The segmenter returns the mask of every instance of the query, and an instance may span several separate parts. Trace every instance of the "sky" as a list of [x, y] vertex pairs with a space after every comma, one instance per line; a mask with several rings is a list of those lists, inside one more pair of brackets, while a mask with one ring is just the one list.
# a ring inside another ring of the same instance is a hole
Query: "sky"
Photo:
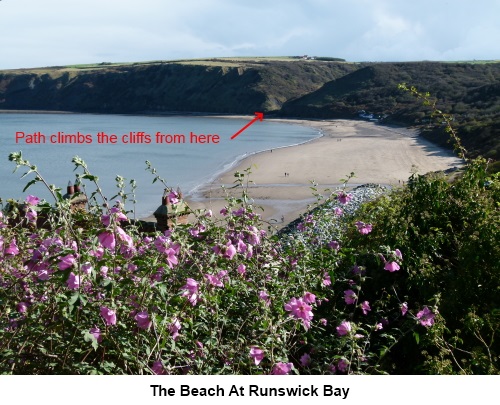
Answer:
[[338, 57], [349, 61], [482, 60], [500, 59], [500, 0], [222, 0], [1, 0], [0, 5], [0, 69], [8, 69], [106, 62], [129, 62], [214, 57], [249, 56], [293, 56], [302, 55]]

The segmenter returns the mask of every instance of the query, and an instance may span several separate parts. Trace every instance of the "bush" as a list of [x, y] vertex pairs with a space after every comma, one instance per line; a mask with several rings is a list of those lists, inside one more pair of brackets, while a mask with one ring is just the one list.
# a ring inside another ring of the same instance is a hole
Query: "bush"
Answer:
[[[2, 373], [29, 374], [178, 374], [383, 373], [398, 371], [388, 355], [395, 344], [412, 331], [423, 333], [438, 320], [436, 307], [423, 302], [403, 302], [391, 292], [402, 278], [398, 270], [404, 263], [400, 250], [383, 247], [351, 247], [350, 238], [351, 227], [367, 241], [370, 225], [353, 222], [353, 216], [339, 217], [340, 211], [332, 208], [331, 221], [339, 221], [336, 233], [338, 240], [318, 240], [314, 225], [325, 213], [320, 211], [307, 217], [299, 227], [301, 236], [279, 237], [265, 231], [263, 223], [249, 200], [244, 187], [244, 175], [236, 173], [236, 185], [242, 189], [241, 199], [228, 198], [223, 220], [215, 220], [209, 211], [196, 211], [194, 223], [187, 225], [174, 224], [168, 231], [145, 234], [128, 221], [122, 204], [127, 195], [122, 188], [115, 206], [106, 208], [96, 202], [87, 213], [71, 212], [58, 190], [50, 186], [57, 203], [50, 210], [34, 196], [26, 197], [25, 219], [19, 220], [15, 210], [3, 216], [1, 225], [0, 368]], [[372, 277], [378, 273], [386, 282], [385, 292], [368, 299]], [[11, 154], [11, 160], [35, 173], [35, 180], [47, 184], [36, 168], [17, 154]], [[327, 198], [347, 207], [352, 196], [339, 189]], [[98, 182], [80, 158], [74, 158], [76, 168], [83, 169], [82, 179]], [[46, 229], [33, 226], [39, 211], [46, 210]], [[97, 186], [95, 195], [103, 194]]]
[[[373, 222], [374, 226], [370, 243], [386, 243], [399, 246], [405, 257], [406, 272], [401, 273], [401, 293], [413, 302], [427, 302], [434, 297], [438, 297], [440, 315], [443, 319], [442, 327], [433, 329], [427, 351], [428, 360], [421, 364], [408, 363], [408, 358], [401, 356], [401, 366], [409, 367], [408, 371], [418, 366], [429, 372], [441, 372], [442, 363], [447, 362], [446, 372], [477, 373], [499, 373], [498, 355], [500, 351], [499, 343], [495, 339], [495, 331], [500, 328], [500, 252], [499, 235], [500, 221], [499, 208], [500, 186], [498, 174], [488, 178], [485, 160], [475, 160], [468, 165], [456, 181], [448, 181], [443, 174], [413, 175], [408, 182], [408, 186], [387, 196], [384, 200], [364, 207], [360, 216]], [[374, 280], [373, 289], [383, 288], [384, 280]], [[417, 348], [406, 344], [401, 350], [411, 352]]]

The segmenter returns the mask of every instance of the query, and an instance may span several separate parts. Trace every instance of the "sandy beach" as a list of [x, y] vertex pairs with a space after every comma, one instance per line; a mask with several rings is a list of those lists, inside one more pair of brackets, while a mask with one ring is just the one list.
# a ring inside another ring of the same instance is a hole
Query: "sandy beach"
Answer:
[[342, 185], [341, 180], [354, 171], [355, 177], [348, 182], [352, 186], [368, 183], [396, 186], [405, 183], [413, 171], [422, 174], [432, 171], [442, 170], [461, 165], [461, 161], [450, 151], [445, 150], [418, 136], [417, 130], [405, 128], [384, 126], [373, 122], [348, 120], [282, 120], [278, 119], [273, 121], [290, 123], [318, 128], [322, 131], [323, 136], [305, 144], [272, 150], [250, 156], [228, 171], [200, 189], [197, 195], [191, 196], [189, 203], [192, 208], [208, 208], [217, 214], [225, 204], [224, 196], [228, 192], [235, 196], [241, 195], [241, 190], [228, 190], [234, 183], [234, 174], [237, 170], [242, 173], [247, 169], [251, 169], [249, 193], [254, 205], [263, 207], [262, 218], [279, 226], [291, 221], [307, 210], [307, 206], [315, 201], [310, 188], [313, 180], [317, 185], [318, 192], [322, 192], [326, 189], [334, 189]]

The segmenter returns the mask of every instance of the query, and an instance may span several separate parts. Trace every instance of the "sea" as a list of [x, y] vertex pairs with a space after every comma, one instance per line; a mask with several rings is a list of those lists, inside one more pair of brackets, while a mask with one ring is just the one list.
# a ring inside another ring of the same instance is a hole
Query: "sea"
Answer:
[[[8, 198], [24, 200], [30, 193], [53, 203], [52, 197], [44, 185], [38, 182], [23, 192], [26, 184], [35, 177], [33, 173], [21, 178], [28, 168], [21, 168], [14, 172], [15, 164], [8, 159], [9, 153], [21, 151], [24, 159], [37, 166], [38, 170], [47, 182], [61, 188], [64, 193], [69, 182], [75, 182], [75, 173], [82, 173], [81, 168], [74, 171], [73, 157], [78, 156], [85, 161], [91, 174], [98, 176], [100, 186], [108, 199], [117, 194], [116, 175], [125, 178], [126, 192], [131, 192], [129, 183], [132, 178], [136, 181], [136, 204], [127, 203], [127, 210], [134, 209], [137, 219], [151, 215], [160, 204], [163, 188], [161, 181], [153, 182], [155, 176], [146, 170], [146, 161], [151, 162], [157, 173], [171, 187], [180, 188], [185, 196], [195, 196], [203, 185], [212, 181], [223, 172], [230, 171], [241, 159], [258, 152], [304, 143], [322, 135], [319, 131], [305, 126], [268, 120], [254, 122], [231, 141], [231, 137], [250, 122], [252, 118], [227, 118], [204, 116], [151, 116], [47, 113], [0, 113], [0, 197], [5, 202]], [[95, 188], [87, 179], [84, 184], [87, 193], [94, 192]]]

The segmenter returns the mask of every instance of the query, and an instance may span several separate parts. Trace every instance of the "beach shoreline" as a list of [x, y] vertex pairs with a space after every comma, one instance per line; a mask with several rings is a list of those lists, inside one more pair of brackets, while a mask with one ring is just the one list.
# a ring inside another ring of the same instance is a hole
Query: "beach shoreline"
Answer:
[[[285, 118], [265, 117], [266, 121], [304, 126], [316, 130], [318, 136], [299, 144], [285, 146], [253, 153], [239, 158], [212, 175], [209, 179], [186, 194], [185, 200], [192, 209], [210, 209], [217, 216], [226, 203], [226, 197], [241, 197], [243, 189], [234, 187], [234, 173], [250, 171], [249, 182], [245, 181], [250, 201], [255, 206], [262, 208], [261, 215], [263, 220], [279, 228], [298, 218], [317, 200], [311, 188], [314, 184], [315, 192], [326, 195], [343, 186], [343, 179], [349, 177], [352, 171], [356, 176], [349, 180], [348, 188], [370, 183], [393, 187], [404, 184], [413, 172], [422, 174], [433, 171], [439, 171], [463, 165], [461, 161], [450, 151], [440, 147], [421, 137], [417, 129], [380, 124], [365, 120]], [[171, 116], [181, 116], [250, 120], [254, 116], [178, 112], [167, 114]], [[143, 113], [125, 115], [158, 116], [163, 114]], [[33, 111], [12, 111], [0, 110], [0, 112], [19, 113], [33, 113]], [[152, 215], [142, 219], [146, 221], [156, 221]], [[53, 111], [35, 111], [39, 113], [61, 113]], [[237, 137], [231, 142], [239, 142]]]
[[[400, 186], [415, 172], [422, 174], [433, 171], [439, 171], [461, 166], [463, 162], [451, 152], [420, 137], [417, 129], [384, 125], [369, 121], [353, 120], [317, 120], [269, 118], [274, 122], [302, 125], [319, 130], [322, 135], [299, 145], [286, 146], [253, 154], [242, 159], [225, 171], [216, 175], [211, 182], [204, 184], [186, 198], [191, 209], [210, 209], [216, 216], [226, 204], [226, 196], [241, 197], [242, 189], [229, 189], [235, 184], [234, 172], [244, 173], [248, 168], [251, 172], [247, 189], [252, 205], [264, 208], [260, 212], [263, 219], [279, 228], [294, 220], [308, 210], [308, 206], [317, 200], [311, 188], [313, 184], [318, 192], [325, 195], [343, 186], [343, 180], [352, 172], [356, 175], [349, 182], [348, 187], [355, 187], [362, 184], [372, 183], [392, 187]], [[217, 116], [221, 118], [248, 118], [248, 116]]]

